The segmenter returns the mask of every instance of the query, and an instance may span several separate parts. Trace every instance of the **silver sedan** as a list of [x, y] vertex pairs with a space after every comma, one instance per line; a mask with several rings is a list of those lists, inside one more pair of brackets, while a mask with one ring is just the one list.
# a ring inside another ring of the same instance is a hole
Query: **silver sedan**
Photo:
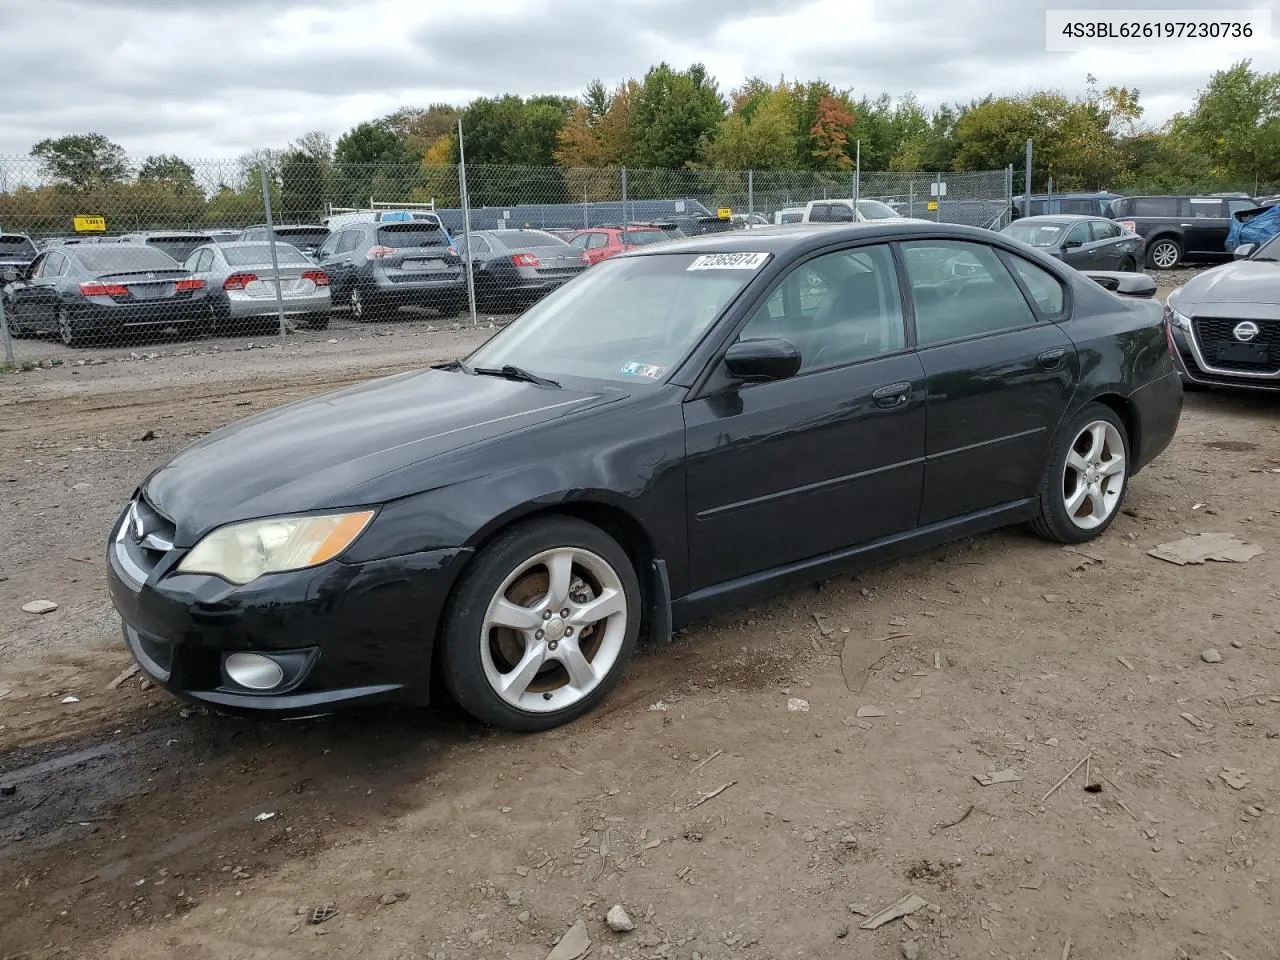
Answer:
[[217, 323], [223, 331], [254, 321], [268, 322], [278, 316], [277, 279], [285, 314], [314, 329], [325, 329], [329, 323], [331, 304], [329, 276], [296, 247], [283, 243], [275, 243], [279, 272], [278, 279], [273, 272], [270, 244], [266, 242], [235, 242], [202, 246], [191, 252], [184, 265], [197, 277], [204, 280]]

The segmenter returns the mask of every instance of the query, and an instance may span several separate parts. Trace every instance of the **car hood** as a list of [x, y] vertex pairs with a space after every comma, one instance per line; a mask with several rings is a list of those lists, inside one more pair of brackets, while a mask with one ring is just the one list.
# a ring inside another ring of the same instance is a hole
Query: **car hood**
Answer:
[[[602, 404], [613, 398], [577, 390], [547, 388], [502, 378], [433, 369], [387, 377], [273, 409], [215, 431], [185, 449], [149, 477], [142, 487], [151, 504], [176, 524], [175, 544], [189, 546], [214, 527], [241, 520], [343, 506], [361, 506], [360, 487], [403, 468], [570, 413]], [[425, 471], [405, 494], [425, 491], [441, 481]]]
[[[1275, 262], [1242, 260], [1208, 270], [1195, 277], [1178, 291], [1175, 300], [1179, 312], [1189, 316], [1194, 312], [1204, 316], [1219, 313], [1222, 305], [1250, 305], [1249, 314], [1260, 312], [1261, 317], [1280, 317], [1280, 263]], [[1240, 313], [1237, 308], [1232, 315]]]

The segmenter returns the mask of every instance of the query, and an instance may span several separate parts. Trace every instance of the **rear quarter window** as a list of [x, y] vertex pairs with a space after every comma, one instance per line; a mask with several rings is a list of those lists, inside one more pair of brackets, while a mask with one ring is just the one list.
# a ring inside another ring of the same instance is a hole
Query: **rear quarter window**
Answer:
[[1164, 217], [1173, 218], [1179, 216], [1179, 199], [1175, 197], [1148, 197], [1144, 198], [1134, 198], [1129, 201], [1129, 216], [1144, 217]]

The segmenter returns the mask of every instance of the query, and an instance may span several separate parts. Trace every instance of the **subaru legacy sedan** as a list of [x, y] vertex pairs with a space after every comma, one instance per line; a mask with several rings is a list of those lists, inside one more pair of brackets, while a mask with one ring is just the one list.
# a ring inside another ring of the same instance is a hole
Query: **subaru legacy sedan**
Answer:
[[374, 701], [426, 702], [436, 673], [459, 704], [481, 721], [522, 732], [555, 727], [591, 710], [619, 680], [640, 638], [662, 643], [677, 626], [784, 586], [821, 579], [841, 568], [1024, 522], [1051, 542], [1080, 543], [1102, 535], [1120, 511], [1130, 478], [1167, 448], [1179, 422], [1183, 394], [1160, 304], [1116, 295], [1061, 262], [987, 230], [947, 224], [893, 222], [763, 228], [667, 242], [611, 258], [560, 287], [467, 357], [437, 367], [388, 376], [260, 414], [205, 436], [145, 478], [113, 528], [108, 549], [110, 588], [130, 651], [147, 675], [182, 697], [233, 712], [310, 715]]

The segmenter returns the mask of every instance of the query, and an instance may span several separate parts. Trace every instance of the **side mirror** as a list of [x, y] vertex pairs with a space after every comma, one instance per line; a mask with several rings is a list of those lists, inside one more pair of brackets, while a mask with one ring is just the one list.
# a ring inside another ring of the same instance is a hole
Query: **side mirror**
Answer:
[[725, 354], [725, 366], [730, 376], [742, 381], [768, 381], [788, 379], [800, 371], [801, 357], [797, 348], [789, 341], [782, 339], [751, 339], [733, 344]]
[[1083, 242], [1077, 239], [1069, 239], [1063, 244], [1064, 249], [1073, 249], [1083, 247]]
[[1251, 243], [1246, 243], [1237, 246], [1233, 251], [1233, 259], [1247, 259], [1253, 254], [1256, 249], [1256, 245]]
[[4, 269], [0, 275], [6, 283], [16, 282], [19, 278], [19, 272], [15, 267], [9, 266]]

